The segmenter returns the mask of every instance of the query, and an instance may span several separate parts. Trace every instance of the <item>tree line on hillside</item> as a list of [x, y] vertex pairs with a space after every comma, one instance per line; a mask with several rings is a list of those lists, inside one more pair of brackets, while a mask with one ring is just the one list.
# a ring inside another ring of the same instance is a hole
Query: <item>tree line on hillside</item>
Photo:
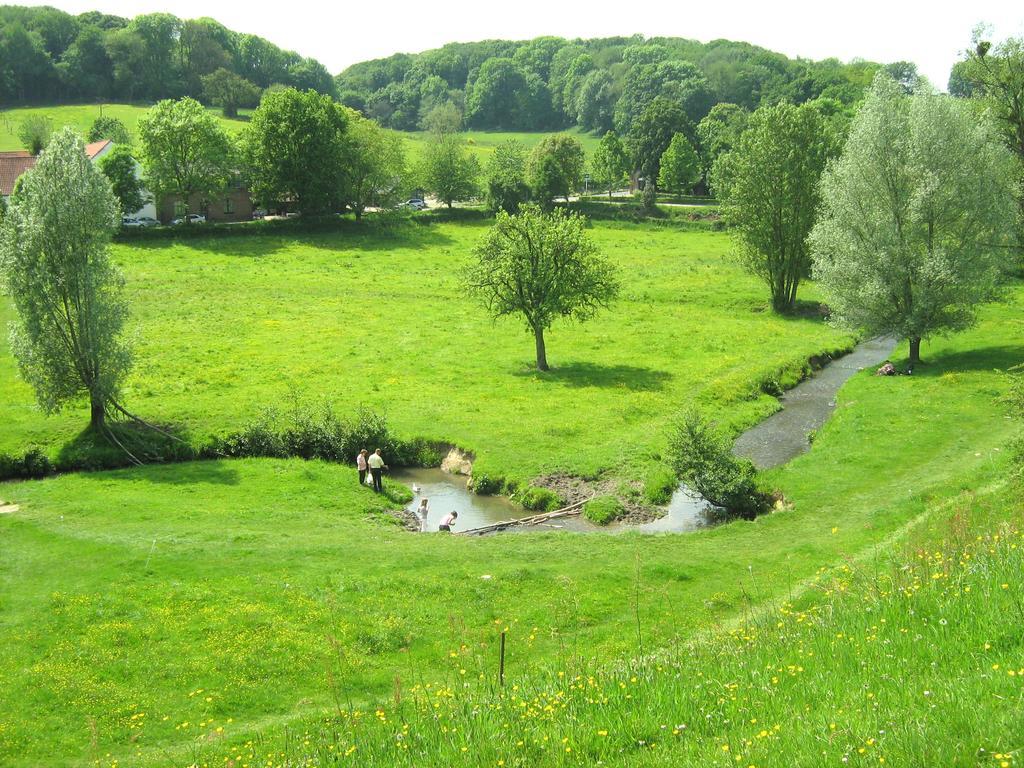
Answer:
[[[656, 98], [663, 97], [679, 104], [689, 124], [696, 125], [717, 103], [732, 103], [750, 112], [761, 105], [787, 101], [798, 103], [826, 97], [847, 108], [859, 100], [880, 65], [860, 60], [845, 64], [833, 59], [816, 62], [795, 59], [745, 43], [717, 40], [706, 44], [693, 40], [636, 36], [582, 40], [546, 36], [527, 41], [494, 40], [474, 43], [454, 43], [418, 54], [401, 54], [353, 65], [336, 77], [339, 99], [389, 127], [410, 131], [428, 125], [432, 114], [443, 108], [458, 113], [468, 128], [519, 131], [556, 130], [574, 126], [590, 131], [627, 133], [634, 122]], [[894, 76], [914, 67], [907, 62], [890, 65]]]
[[280, 84], [334, 95], [334, 79], [320, 62], [280, 48], [258, 36], [236, 33], [211, 18], [183, 20], [167, 13], [143, 14], [131, 19], [95, 12], [72, 15], [50, 7], [0, 6], [0, 104], [74, 102], [98, 99], [120, 102], [152, 101], [187, 96], [225, 107], [228, 114], [239, 107], [255, 106], [261, 90]]

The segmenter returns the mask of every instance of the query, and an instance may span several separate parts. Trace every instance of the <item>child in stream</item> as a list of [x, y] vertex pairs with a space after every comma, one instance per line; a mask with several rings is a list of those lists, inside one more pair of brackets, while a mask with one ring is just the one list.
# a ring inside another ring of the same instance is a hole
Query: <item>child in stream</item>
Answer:
[[458, 516], [457, 511], [453, 511], [441, 519], [438, 530], [442, 532], [449, 532], [450, 534], [453, 525]]
[[416, 515], [420, 523], [420, 532], [428, 532], [428, 498], [422, 498], [419, 506], [416, 511]]

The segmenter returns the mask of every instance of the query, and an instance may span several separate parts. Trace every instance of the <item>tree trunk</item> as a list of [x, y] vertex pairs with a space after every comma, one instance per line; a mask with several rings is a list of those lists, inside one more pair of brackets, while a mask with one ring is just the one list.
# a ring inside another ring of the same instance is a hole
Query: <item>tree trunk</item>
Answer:
[[104, 425], [106, 408], [104, 400], [91, 399], [91, 411], [90, 426], [95, 430], [100, 430]]
[[539, 371], [548, 371], [549, 367], [546, 358], [546, 351], [545, 342], [543, 334], [543, 328], [537, 328], [535, 331], [536, 357], [536, 366]]
[[912, 337], [909, 341], [910, 345], [909, 356], [909, 365], [912, 367], [921, 363], [920, 354], [921, 337]]
[[450, 211], [453, 207], [453, 201], [448, 201], [447, 203], [447, 207]]

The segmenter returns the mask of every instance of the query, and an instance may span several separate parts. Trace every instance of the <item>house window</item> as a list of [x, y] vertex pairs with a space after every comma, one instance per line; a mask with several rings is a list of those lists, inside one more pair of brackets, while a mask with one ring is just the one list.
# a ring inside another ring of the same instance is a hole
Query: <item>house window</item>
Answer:
[[224, 203], [224, 213], [229, 215], [234, 214], [235, 210], [234, 205], [232, 198], [226, 197]]

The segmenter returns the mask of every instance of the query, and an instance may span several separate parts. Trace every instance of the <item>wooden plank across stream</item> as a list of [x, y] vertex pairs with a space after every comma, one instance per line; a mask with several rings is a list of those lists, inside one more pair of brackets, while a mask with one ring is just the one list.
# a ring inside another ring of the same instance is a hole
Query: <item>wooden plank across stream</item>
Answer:
[[479, 535], [504, 530], [510, 527], [525, 525], [533, 526], [564, 517], [578, 516], [582, 511], [583, 506], [592, 499], [587, 499], [554, 511], [517, 519], [503, 521], [463, 531], [455, 532], [455, 535]]

